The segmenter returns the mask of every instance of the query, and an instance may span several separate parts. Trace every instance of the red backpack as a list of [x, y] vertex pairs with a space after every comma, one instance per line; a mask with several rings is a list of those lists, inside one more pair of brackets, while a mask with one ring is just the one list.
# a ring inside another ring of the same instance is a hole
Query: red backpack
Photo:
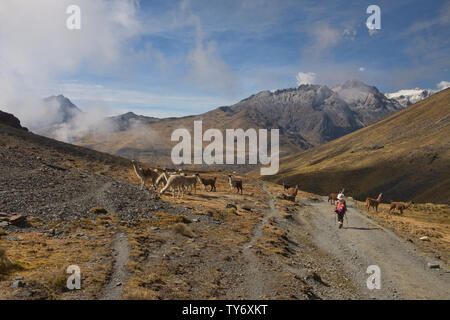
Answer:
[[337, 211], [342, 214], [345, 214], [346, 208], [346, 206], [345, 201], [338, 201], [336, 208]]

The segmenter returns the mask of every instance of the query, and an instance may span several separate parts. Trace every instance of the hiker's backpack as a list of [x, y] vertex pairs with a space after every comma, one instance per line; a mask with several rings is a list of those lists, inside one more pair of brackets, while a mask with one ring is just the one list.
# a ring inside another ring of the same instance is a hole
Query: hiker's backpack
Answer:
[[345, 201], [339, 201], [338, 200], [336, 209], [339, 213], [344, 214], [346, 210], [346, 206]]

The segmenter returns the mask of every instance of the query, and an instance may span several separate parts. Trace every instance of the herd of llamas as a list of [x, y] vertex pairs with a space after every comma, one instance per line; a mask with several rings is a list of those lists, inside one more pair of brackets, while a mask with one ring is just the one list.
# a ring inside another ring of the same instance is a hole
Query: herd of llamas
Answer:
[[[193, 193], [196, 194], [197, 190], [197, 181], [206, 191], [209, 186], [209, 192], [216, 192], [216, 188], [217, 176], [211, 177], [202, 177], [198, 172], [190, 176], [188, 175], [180, 169], [176, 170], [144, 168], [138, 164], [135, 160], [132, 160], [132, 165], [135, 173], [141, 181], [141, 191], [145, 186], [148, 180], [150, 181], [153, 189], [163, 195], [168, 190], [172, 190], [172, 196], [175, 197], [175, 193], [177, 193], [177, 197], [183, 198], [185, 192]], [[243, 184], [242, 180], [234, 178], [230, 173], [228, 176], [228, 181], [231, 193], [232, 192], [237, 189], [237, 193], [243, 194]], [[164, 186], [159, 190], [161, 184]]]
[[[134, 160], [132, 160], [132, 165], [135, 173], [141, 181], [141, 190], [145, 187], [147, 181], [150, 181], [153, 188], [157, 191], [160, 185], [163, 184], [163, 188], [158, 193], [163, 194], [168, 190], [172, 190], [172, 195], [174, 198], [176, 192], [178, 197], [183, 197], [185, 192], [196, 193], [197, 182], [206, 190], [209, 186], [209, 192], [216, 192], [216, 188], [217, 176], [211, 177], [203, 177], [198, 173], [189, 176], [180, 169], [176, 170], [143, 168]], [[285, 193], [281, 194], [281, 198], [295, 202], [296, 197], [300, 187], [298, 184], [294, 187], [284, 183], [283, 180], [282, 185]], [[407, 203], [401, 202], [397, 202], [390, 200], [390, 206], [389, 213], [398, 211], [400, 214], [414, 204], [413, 200]], [[243, 194], [243, 184], [242, 180], [234, 178], [230, 173], [228, 176], [228, 182], [230, 189], [230, 193], [237, 189], [237, 193]], [[383, 195], [381, 192], [377, 198], [366, 197], [365, 206], [369, 212], [372, 207], [378, 214], [378, 208]], [[330, 193], [327, 200], [333, 205], [335, 204], [339, 193], [344, 193], [345, 189], [335, 193]]]

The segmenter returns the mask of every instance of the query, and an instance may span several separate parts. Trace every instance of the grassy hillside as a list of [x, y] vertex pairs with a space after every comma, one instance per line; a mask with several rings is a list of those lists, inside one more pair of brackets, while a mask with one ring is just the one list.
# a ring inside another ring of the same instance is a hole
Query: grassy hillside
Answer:
[[447, 89], [369, 126], [326, 144], [281, 159], [279, 175], [266, 177], [266, 179], [274, 182], [299, 183], [304, 190], [325, 195], [331, 192], [335, 192], [340, 188], [345, 187], [348, 193], [359, 199], [363, 199], [367, 196], [375, 197], [382, 191], [384, 195], [383, 201], [395, 200], [404, 201], [412, 199], [418, 202], [450, 203], [450, 89]]

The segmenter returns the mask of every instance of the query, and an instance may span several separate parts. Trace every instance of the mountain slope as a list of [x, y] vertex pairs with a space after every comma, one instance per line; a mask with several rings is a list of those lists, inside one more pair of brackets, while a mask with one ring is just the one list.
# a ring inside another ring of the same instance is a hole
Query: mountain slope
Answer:
[[[303, 85], [293, 89], [278, 90], [274, 92], [264, 91], [249, 97], [232, 106], [218, 108], [200, 115], [177, 118], [158, 119], [139, 116], [130, 113], [111, 119], [121, 129], [116, 132], [106, 135], [90, 135], [76, 142], [77, 144], [105, 152], [112, 153], [130, 158], [134, 157], [146, 162], [170, 165], [170, 150], [176, 143], [170, 141], [171, 133], [177, 128], [186, 128], [192, 133], [194, 121], [203, 120], [203, 132], [210, 128], [215, 128], [220, 130], [241, 128], [245, 130], [250, 128], [259, 129], [267, 129], [276, 128], [280, 129], [280, 154], [284, 156], [325, 143], [359, 129], [401, 109], [400, 105], [394, 101], [388, 99], [374, 87], [370, 87], [358, 81], [349, 81], [336, 89], [332, 90], [325, 86], [315, 85]], [[357, 98], [350, 98], [350, 90]]]
[[4, 112], [0, 110], [0, 124], [1, 124], [12, 127], [18, 129], [22, 129], [26, 131], [27, 131], [27, 129], [21, 126], [21, 124], [20, 120], [13, 115], [9, 113]]
[[304, 190], [322, 194], [334, 193], [340, 188], [345, 187], [348, 193], [361, 200], [368, 196], [376, 197], [382, 191], [384, 195], [384, 201], [393, 200], [407, 201], [411, 199], [420, 202], [450, 203], [450, 88], [419, 102], [374, 124], [331, 142], [303, 152], [281, 159], [279, 175], [267, 177], [268, 180], [279, 182], [299, 183]]

